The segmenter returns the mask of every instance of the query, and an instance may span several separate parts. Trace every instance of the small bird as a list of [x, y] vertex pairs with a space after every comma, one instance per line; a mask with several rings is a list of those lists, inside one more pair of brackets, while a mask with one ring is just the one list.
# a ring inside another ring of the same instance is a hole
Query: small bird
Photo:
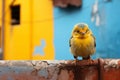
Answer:
[[72, 31], [72, 35], [69, 41], [69, 44], [71, 52], [73, 55], [75, 60], [79, 60], [77, 59], [79, 56], [82, 57], [83, 60], [90, 60], [90, 55], [94, 54], [95, 53], [96, 43], [95, 38], [92, 33], [92, 32], [89, 28], [87, 24], [83, 23], [79, 23], [75, 25]]

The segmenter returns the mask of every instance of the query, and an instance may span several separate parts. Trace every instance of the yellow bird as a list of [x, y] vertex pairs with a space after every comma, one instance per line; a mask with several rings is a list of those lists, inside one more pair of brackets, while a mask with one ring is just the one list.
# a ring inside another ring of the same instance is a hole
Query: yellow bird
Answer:
[[90, 59], [90, 55], [94, 54], [95, 52], [96, 43], [95, 38], [92, 33], [92, 32], [89, 28], [87, 24], [83, 23], [78, 23], [80, 24], [76, 24], [73, 29], [72, 31], [72, 35], [69, 41], [70, 48], [71, 52], [76, 60], [78, 59], [76, 58], [80, 56], [84, 59], [82, 60], [89, 60]]

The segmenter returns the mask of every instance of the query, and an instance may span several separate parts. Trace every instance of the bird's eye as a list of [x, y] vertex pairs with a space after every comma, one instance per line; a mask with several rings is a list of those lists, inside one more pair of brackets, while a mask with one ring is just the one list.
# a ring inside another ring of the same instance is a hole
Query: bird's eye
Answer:
[[79, 33], [79, 30], [75, 31], [78, 33]]
[[88, 29], [85, 31], [88, 32], [90, 30]]

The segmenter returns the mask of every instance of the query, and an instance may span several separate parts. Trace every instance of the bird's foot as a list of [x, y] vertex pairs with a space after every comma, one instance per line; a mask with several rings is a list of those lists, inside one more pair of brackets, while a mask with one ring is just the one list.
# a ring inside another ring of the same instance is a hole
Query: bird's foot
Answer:
[[89, 65], [92, 65], [94, 62], [95, 61], [91, 59], [90, 56], [84, 58], [83, 56], [83, 60], [87, 60]]
[[74, 59], [73, 63], [76, 65], [77, 65], [77, 63], [79, 60], [78, 61], [77, 56], [74, 56], [75, 61]]
[[89, 65], [92, 65], [94, 62], [94, 60], [90, 59], [88, 59]]
[[78, 64], [76, 63], [80, 60], [76, 59], [72, 62], [72, 63], [76, 65]]

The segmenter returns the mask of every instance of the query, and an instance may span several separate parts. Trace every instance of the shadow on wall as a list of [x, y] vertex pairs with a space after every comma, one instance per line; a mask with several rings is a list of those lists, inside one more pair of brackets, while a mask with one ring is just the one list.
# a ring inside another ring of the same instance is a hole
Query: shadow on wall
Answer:
[[68, 5], [67, 8], [62, 8], [60, 7], [59, 9], [62, 13], [63, 11], [67, 13], [72, 13], [76, 11], [80, 11], [82, 9], [82, 5], [78, 7], [70, 5]]

